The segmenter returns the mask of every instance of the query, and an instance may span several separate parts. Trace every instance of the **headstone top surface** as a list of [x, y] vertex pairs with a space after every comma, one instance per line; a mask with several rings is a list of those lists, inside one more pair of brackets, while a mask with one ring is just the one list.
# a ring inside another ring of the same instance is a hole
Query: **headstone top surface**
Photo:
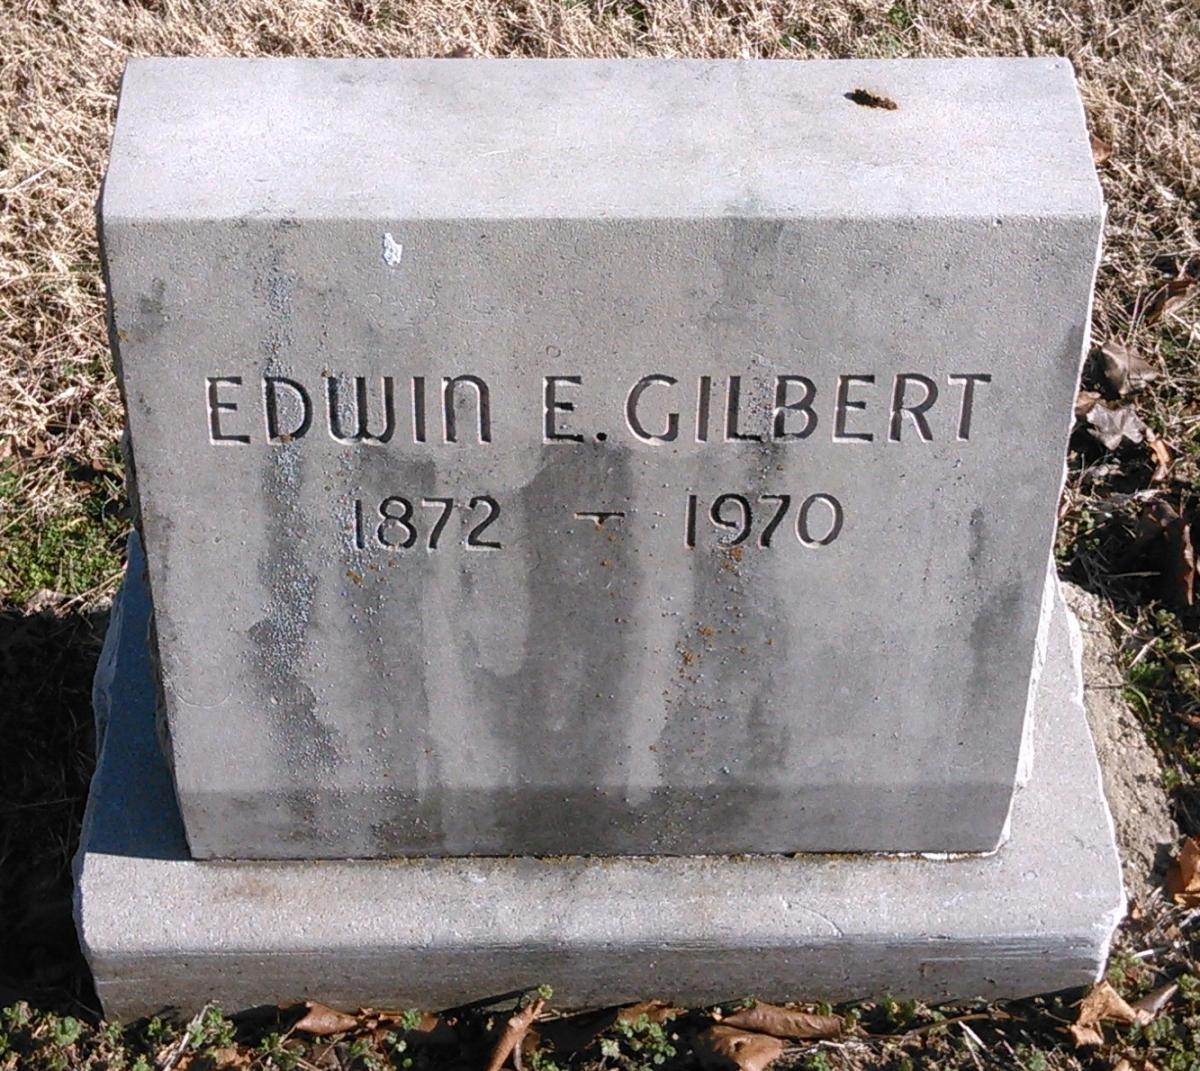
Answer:
[[[1070, 63], [1064, 59], [771, 61], [755, 60], [365, 60], [154, 58], [129, 62], [103, 202], [105, 219], [250, 218], [726, 218], [1097, 215], [1101, 201]], [[854, 102], [860, 90], [896, 107]]]

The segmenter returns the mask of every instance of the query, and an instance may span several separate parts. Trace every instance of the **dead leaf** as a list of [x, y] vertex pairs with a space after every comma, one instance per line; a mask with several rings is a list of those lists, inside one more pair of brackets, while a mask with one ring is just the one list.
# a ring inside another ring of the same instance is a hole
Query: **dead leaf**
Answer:
[[508, 1020], [503, 1031], [497, 1041], [486, 1067], [486, 1071], [500, 1071], [521, 1042], [531, 1025], [545, 1007], [544, 999], [536, 999], [523, 1008], [516, 1011]]
[[72, 598], [69, 594], [45, 588], [37, 590], [27, 601], [23, 610], [28, 614], [45, 614], [55, 617], [62, 617], [66, 613], [67, 605]]
[[437, 1046], [455, 1044], [459, 1043], [459, 1037], [455, 1030], [456, 1020], [446, 1018], [440, 1014], [427, 1011], [419, 1011], [416, 1025], [410, 1028], [412, 1011], [364, 1009], [359, 1014], [373, 1026], [386, 1027], [393, 1031], [398, 1028], [407, 1034], [414, 1036], [420, 1044]]
[[1085, 417], [1090, 435], [1110, 450], [1115, 450], [1124, 442], [1140, 443], [1144, 439], [1146, 427], [1131, 405], [1112, 407], [1102, 402], [1098, 402], [1087, 411]]
[[1076, 1048], [1101, 1046], [1104, 1042], [1103, 1032], [1095, 1025], [1083, 1026], [1076, 1024], [1072, 1024], [1067, 1029]]
[[1108, 143], [1092, 134], [1090, 138], [1094, 166], [1099, 167], [1108, 161], [1112, 154], [1112, 146]]
[[1155, 436], [1147, 439], [1147, 446], [1156, 464], [1155, 469], [1151, 477], [1151, 482], [1161, 482], [1166, 479], [1169, 474], [1173, 458], [1170, 449], [1161, 437]]
[[459, 46], [444, 54], [441, 58], [470, 58], [474, 55], [470, 46]]
[[1133, 1023], [1137, 1020], [1137, 1014], [1108, 981], [1102, 981], [1094, 985], [1080, 1004], [1076, 1022], [1068, 1028], [1076, 1047], [1095, 1046], [1103, 1044], [1103, 1034], [1099, 1024], [1106, 1022]]
[[878, 109], [891, 110], [896, 110], [900, 107], [894, 100], [863, 88], [857, 88], [846, 94], [846, 98], [861, 106]]
[[1200, 907], [1200, 838], [1190, 837], [1184, 842], [1176, 859], [1171, 865], [1167, 878], [1167, 888], [1176, 903], [1189, 908]]
[[752, 1007], [740, 1010], [723, 1017], [721, 1021], [723, 1025], [792, 1040], [798, 1040], [839, 1037], [843, 1029], [843, 1020], [837, 1015], [821, 1015], [759, 1002]]
[[1120, 397], [1124, 397], [1140, 389], [1147, 383], [1157, 378], [1158, 372], [1133, 349], [1115, 340], [1110, 340], [1101, 347], [1100, 352], [1103, 378], [1112, 392]]
[[214, 1071], [245, 1071], [253, 1066], [254, 1060], [254, 1053], [234, 1047], [227, 1047], [213, 1050], [210, 1054], [213, 1064]]
[[652, 1000], [621, 1007], [617, 1010], [615, 1018], [621, 1022], [633, 1023], [644, 1016], [650, 1023], [661, 1024], [671, 1020], [683, 1014], [685, 1010], [660, 1000]]
[[1164, 284], [1155, 292], [1146, 309], [1144, 320], [1146, 325], [1153, 325], [1165, 317], [1178, 311], [1191, 301], [1195, 294], [1198, 281], [1184, 274]]
[[1081, 389], [1077, 395], [1074, 408], [1075, 417], [1082, 420], [1092, 408], [1101, 400], [1102, 396], [1099, 392]]
[[1148, 1059], [1143, 1058], [1135, 1061], [1131, 1061], [1125, 1057], [1121, 1057], [1113, 1066], [1112, 1071], [1158, 1071], [1157, 1066]]
[[1140, 559], [1147, 559], [1160, 576], [1161, 598], [1178, 607], [1189, 608], [1195, 605], [1197, 581], [1197, 567], [1190, 525], [1168, 501], [1156, 499], [1145, 504], [1138, 517], [1136, 537], [1121, 559], [1121, 568], [1127, 568]]
[[359, 1021], [356, 1016], [343, 1013], [317, 1002], [309, 1001], [302, 1006], [306, 1009], [302, 1016], [292, 1027], [293, 1031], [316, 1037], [322, 1037], [346, 1032], [357, 1027]]
[[741, 1030], [722, 1024], [717, 1024], [701, 1032], [696, 1038], [695, 1051], [702, 1067], [711, 1071], [763, 1071], [784, 1052], [786, 1045], [777, 1038]]
[[1136, 1015], [1136, 1021], [1141, 1025], [1151, 1022], [1170, 1002], [1179, 990], [1179, 985], [1175, 983], [1170, 983], [1151, 992], [1131, 1005]]
[[1196, 572], [1196, 561], [1190, 526], [1183, 518], [1178, 516], [1165, 528], [1165, 551], [1162, 572], [1163, 597], [1175, 607], [1190, 608], [1195, 605]]

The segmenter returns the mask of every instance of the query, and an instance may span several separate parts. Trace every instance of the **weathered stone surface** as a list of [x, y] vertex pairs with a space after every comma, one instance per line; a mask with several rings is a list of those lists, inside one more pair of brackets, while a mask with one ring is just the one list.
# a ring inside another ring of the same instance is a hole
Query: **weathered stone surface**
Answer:
[[[128, 68], [102, 204], [103, 243], [154, 598], [171, 761], [189, 844], [197, 857], [884, 850], [979, 851], [996, 847], [1010, 808], [1039, 610], [1100, 230], [1101, 203], [1069, 64], [1061, 60], [802, 63], [145, 60]], [[865, 108], [848, 97], [858, 87], [892, 98], [896, 109]], [[353, 413], [361, 390], [368, 400], [365, 442]]]
[[1081, 700], [1079, 632], [1056, 590], [1045, 664], [1034, 708], [1033, 776], [1016, 795], [1011, 839], [992, 856], [942, 860], [876, 857], [461, 859], [390, 861], [219, 862], [190, 860], [168, 772], [154, 738], [154, 683], [146, 646], [148, 599], [135, 542], [127, 584], [116, 607], [97, 681], [97, 710], [110, 713], [77, 863], [77, 921], [105, 1011], [126, 1020], [171, 1005], [194, 1010], [212, 998], [231, 1008], [312, 996], [343, 1007], [439, 1007], [545, 982], [563, 1007], [599, 1005], [657, 995], [700, 1006], [752, 993], [764, 999], [835, 999], [890, 994], [927, 999], [1018, 996], [1086, 983], [1098, 976], [1123, 906], [1120, 867]]

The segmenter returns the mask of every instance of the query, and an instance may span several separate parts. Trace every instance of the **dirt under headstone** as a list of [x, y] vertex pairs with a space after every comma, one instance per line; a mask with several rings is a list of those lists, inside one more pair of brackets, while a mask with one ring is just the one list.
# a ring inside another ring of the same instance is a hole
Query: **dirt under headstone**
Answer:
[[1144, 902], [1161, 884], [1165, 865], [1180, 836], [1162, 780], [1163, 769], [1140, 723], [1125, 701], [1123, 693], [1124, 680], [1104, 603], [1098, 596], [1072, 584], [1063, 584], [1064, 599], [1077, 616], [1084, 640], [1082, 665], [1086, 708], [1103, 774], [1104, 789], [1115, 824], [1127, 891], [1132, 900]]

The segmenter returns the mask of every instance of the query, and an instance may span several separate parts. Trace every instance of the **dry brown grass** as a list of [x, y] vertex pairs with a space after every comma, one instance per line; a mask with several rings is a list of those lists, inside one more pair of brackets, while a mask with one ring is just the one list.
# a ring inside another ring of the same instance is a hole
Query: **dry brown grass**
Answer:
[[[0, 537], [22, 545], [52, 537], [40, 559], [0, 568], [0, 600], [22, 602], [38, 587], [58, 587], [89, 601], [107, 594], [116, 576], [110, 524], [99, 548], [88, 542], [85, 530], [111, 518], [116, 495], [102, 475], [114, 471], [121, 412], [106, 350], [92, 205], [104, 166], [120, 71], [127, 56], [147, 54], [438, 56], [463, 51], [478, 55], [807, 57], [1065, 53], [1076, 65], [1094, 132], [1115, 148], [1102, 174], [1111, 214], [1096, 311], [1096, 336], [1133, 341], [1168, 369], [1151, 406], [1161, 433], [1174, 443], [1195, 436], [1196, 312], [1176, 314], [1166, 330], [1140, 327], [1138, 313], [1169, 271], [1200, 252], [1200, 132], [1195, 98], [1200, 91], [1200, 9], [1193, 0], [1002, 0], [857, 0], [804, 3], [572, 0], [347, 0], [211, 0], [2, 0], [0, 15], [0, 419]], [[1185, 464], [1178, 475], [1190, 481], [1196, 468]]]

